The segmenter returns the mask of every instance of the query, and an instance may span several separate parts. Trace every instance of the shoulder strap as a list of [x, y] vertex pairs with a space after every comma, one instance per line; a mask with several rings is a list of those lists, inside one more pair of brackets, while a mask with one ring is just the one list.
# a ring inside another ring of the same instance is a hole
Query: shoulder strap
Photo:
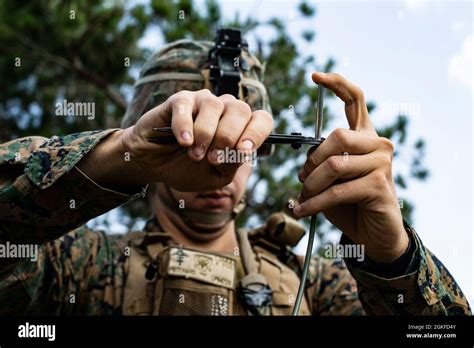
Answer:
[[122, 314], [127, 315], [150, 315], [153, 310], [154, 293], [149, 288], [153, 286], [156, 280], [154, 277], [147, 277], [145, 276], [149, 270], [158, 254], [164, 249], [166, 241], [170, 240], [170, 236], [166, 233], [160, 232], [136, 232], [130, 234], [126, 237], [130, 251], [126, 266], [127, 274], [124, 288], [122, 310]]

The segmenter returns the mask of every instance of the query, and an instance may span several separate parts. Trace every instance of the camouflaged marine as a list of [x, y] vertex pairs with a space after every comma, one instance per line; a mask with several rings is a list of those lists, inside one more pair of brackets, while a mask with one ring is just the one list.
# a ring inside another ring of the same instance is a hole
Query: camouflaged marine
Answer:
[[[141, 231], [115, 236], [85, 227], [87, 221], [132, 200], [144, 197], [146, 187], [133, 193], [114, 190], [98, 184], [79, 169], [77, 164], [102, 141], [117, 130], [111, 129], [46, 138], [35, 136], [19, 139], [0, 145], [0, 243], [40, 245], [37, 261], [18, 258], [2, 258], [0, 278], [0, 314], [98, 315], [290, 315], [300, 280], [302, 258], [293, 254], [292, 249], [304, 234], [304, 230], [292, 217], [280, 212], [271, 215], [264, 226], [251, 231], [237, 230], [238, 253], [216, 253], [180, 245], [162, 227], [158, 218], [154, 215]], [[382, 265], [369, 261], [313, 258], [300, 315], [361, 315], [365, 314], [454, 315], [470, 314], [470, 308], [459, 287], [443, 264], [425, 247], [413, 229], [405, 221], [404, 225], [411, 244], [400, 261]], [[182, 40], [167, 46], [151, 57], [144, 67], [135, 88], [134, 97], [123, 120], [123, 127], [131, 126], [149, 109], [164, 102], [169, 96], [180, 90], [196, 90], [213, 87], [208, 58], [214, 43]], [[254, 109], [270, 110], [266, 91], [262, 83], [263, 67], [245, 47], [242, 51], [242, 72], [237, 94]], [[176, 210], [176, 202], [164, 193], [159, 198], [169, 210]], [[230, 221], [244, 208], [240, 203], [224, 217]], [[181, 209], [182, 218], [194, 213]], [[343, 235], [341, 244], [352, 243]], [[205, 213], [196, 217], [206, 219]], [[152, 189], [148, 194], [157, 194]]]

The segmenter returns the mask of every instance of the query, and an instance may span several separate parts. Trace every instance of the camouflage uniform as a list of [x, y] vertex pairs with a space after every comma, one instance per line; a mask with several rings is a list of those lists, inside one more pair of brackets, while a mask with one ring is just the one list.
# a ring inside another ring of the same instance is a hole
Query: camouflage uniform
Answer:
[[[124, 292], [127, 280], [131, 277], [126, 250], [131, 234], [124, 236], [110, 236], [101, 231], [92, 231], [84, 225], [87, 221], [112, 209], [144, 195], [144, 191], [131, 194], [117, 192], [100, 186], [77, 169], [76, 164], [103, 139], [116, 130], [112, 129], [104, 131], [92, 131], [51, 138], [29, 137], [16, 140], [0, 145], [0, 243], [33, 244], [41, 245], [38, 261], [9, 258], [0, 258], [0, 314], [61, 314], [112, 315], [123, 314]], [[312, 258], [305, 295], [312, 315], [400, 314], [423, 315], [453, 315], [470, 314], [470, 308], [459, 287], [443, 264], [425, 247], [413, 229], [406, 224], [412, 247], [411, 257], [403, 273], [392, 277], [384, 277], [372, 272], [373, 268], [348, 260]], [[171, 78], [167, 81], [147, 83], [138, 86], [123, 125], [135, 124], [137, 117], [152, 105], [156, 105], [166, 99], [170, 90], [202, 88], [202, 81], [179, 84]], [[180, 42], [178, 50], [166, 48], [150, 60], [158, 71], [194, 73], [202, 70], [203, 56], [185, 50], [196, 43]], [[285, 257], [278, 256], [281, 267], [286, 266], [286, 277], [298, 275], [301, 270], [301, 258], [294, 255], [285, 247], [276, 247], [256, 233], [251, 246], [276, 255], [285, 250]], [[246, 86], [244, 97], [253, 108], [269, 109], [266, 93], [255, 84]], [[155, 219], [151, 219], [139, 236], [144, 240], [162, 230]], [[243, 76], [261, 79], [262, 68], [252, 56], [248, 56], [251, 67]], [[144, 89], [156, 91], [151, 99], [142, 97]], [[172, 239], [161, 233], [165, 245], [173, 245]], [[287, 314], [288, 308], [282, 311], [274, 310], [271, 314]], [[237, 310], [234, 314], [246, 314]]]

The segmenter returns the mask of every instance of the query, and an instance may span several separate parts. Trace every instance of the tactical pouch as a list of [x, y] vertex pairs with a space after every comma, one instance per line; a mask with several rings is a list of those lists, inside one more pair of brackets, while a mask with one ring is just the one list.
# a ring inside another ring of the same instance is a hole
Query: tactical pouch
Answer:
[[164, 249], [158, 256], [158, 268], [159, 274], [155, 289], [154, 304], [154, 315], [203, 315], [207, 316], [232, 315], [232, 310], [235, 294], [236, 272], [236, 262], [234, 258], [211, 253], [205, 253], [198, 251], [172, 246]]

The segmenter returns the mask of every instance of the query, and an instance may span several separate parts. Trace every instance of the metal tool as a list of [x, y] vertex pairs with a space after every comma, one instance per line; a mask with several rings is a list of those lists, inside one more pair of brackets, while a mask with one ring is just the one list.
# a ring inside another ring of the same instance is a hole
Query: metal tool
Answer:
[[[309, 137], [302, 136], [301, 133], [291, 133], [291, 135], [283, 134], [272, 134], [262, 143], [267, 144], [288, 144], [292, 146], [292, 148], [296, 149], [300, 148], [303, 144], [307, 144], [311, 145], [318, 146], [322, 143], [324, 139]], [[149, 138], [148, 141], [159, 144], [177, 144], [176, 138], [172, 135], [170, 136], [164, 136]], [[163, 127], [161, 128], [154, 128], [153, 130], [157, 132], [168, 134], [172, 133], [171, 127]]]
[[[310, 226], [310, 231], [308, 241], [300, 283], [294, 307], [293, 308], [292, 315], [294, 316], [298, 315], [300, 308], [305, 289], [305, 287], [308, 271], [312, 255], [313, 246], [315, 237], [316, 221], [317, 216], [316, 214], [311, 217]], [[324, 88], [322, 85], [318, 85], [318, 99], [316, 109], [315, 132], [315, 139], [321, 139], [321, 135], [323, 120], [323, 108]]]

